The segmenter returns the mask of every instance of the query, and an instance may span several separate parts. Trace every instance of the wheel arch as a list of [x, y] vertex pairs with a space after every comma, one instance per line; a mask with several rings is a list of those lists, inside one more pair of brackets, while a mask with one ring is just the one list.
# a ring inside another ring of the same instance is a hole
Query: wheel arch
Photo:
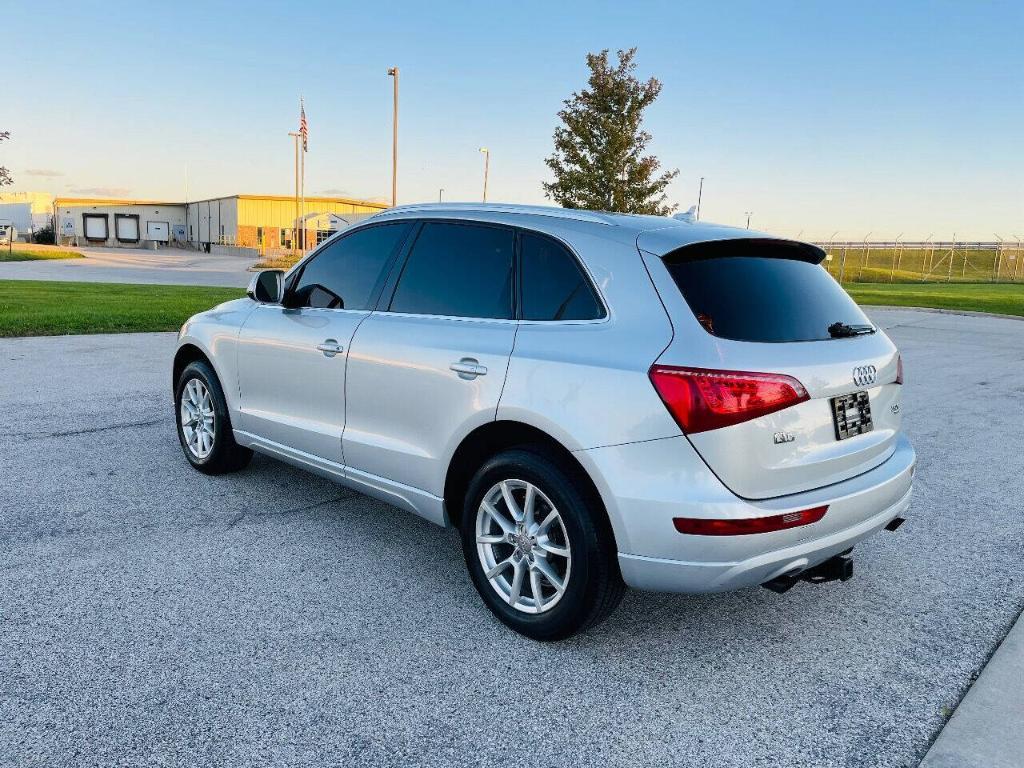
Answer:
[[463, 509], [464, 497], [473, 476], [483, 463], [500, 452], [514, 448], [535, 448], [552, 457], [578, 475], [585, 485], [585, 491], [594, 504], [600, 518], [600, 522], [615, 542], [616, 538], [607, 507], [595, 481], [577, 457], [557, 439], [539, 428], [519, 421], [499, 420], [481, 425], [465, 436], [456, 449], [449, 464], [444, 483], [444, 503], [450, 523], [455, 527], [459, 525]]
[[186, 367], [193, 362], [200, 361], [204, 362], [208, 365], [217, 373], [216, 369], [209, 355], [200, 347], [196, 344], [191, 342], [185, 342], [180, 345], [175, 353], [172, 369], [172, 394], [175, 390], [180, 376]]

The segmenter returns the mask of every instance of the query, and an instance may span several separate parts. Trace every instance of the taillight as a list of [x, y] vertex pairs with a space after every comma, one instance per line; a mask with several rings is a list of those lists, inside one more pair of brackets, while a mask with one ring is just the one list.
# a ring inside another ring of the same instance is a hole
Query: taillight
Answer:
[[784, 409], [810, 399], [807, 391], [799, 381], [792, 377], [780, 374], [743, 372], [654, 365], [649, 372], [650, 379], [668, 409], [685, 433], [697, 433], [737, 424]]
[[717, 536], [742, 535], [770, 532], [807, 525], [821, 520], [829, 509], [827, 505], [804, 510], [758, 518], [732, 519], [674, 518], [673, 523], [676, 530], [682, 534]]
[[901, 355], [898, 355], [897, 362], [897, 372], [896, 376], [895, 383], [902, 385], [904, 382], [904, 371], [903, 366], [902, 359]]

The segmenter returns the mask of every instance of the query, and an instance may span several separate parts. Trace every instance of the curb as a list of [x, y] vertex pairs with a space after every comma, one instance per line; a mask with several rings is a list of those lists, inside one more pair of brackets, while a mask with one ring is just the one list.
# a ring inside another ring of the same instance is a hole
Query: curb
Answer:
[[920, 764], [920, 768], [1020, 768], [1024, 763], [1024, 692], [1024, 612], [1017, 619], [938, 735]]
[[931, 313], [966, 316], [971, 317], [996, 318], [1020, 321], [1024, 321], [1024, 316], [998, 313], [991, 313], [978, 311], [923, 307], [863, 304], [858, 304], [861, 308], [868, 311], [876, 309]]

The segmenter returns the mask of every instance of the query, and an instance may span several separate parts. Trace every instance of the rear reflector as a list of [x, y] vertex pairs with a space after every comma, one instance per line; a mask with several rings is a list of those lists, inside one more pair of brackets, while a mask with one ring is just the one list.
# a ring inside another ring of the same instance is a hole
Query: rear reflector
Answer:
[[807, 525], [821, 520], [828, 509], [828, 505], [760, 518], [734, 519], [674, 518], [673, 523], [676, 530], [680, 533], [693, 535], [722, 536], [742, 535], [771, 532]]
[[784, 409], [810, 399], [807, 391], [799, 381], [792, 377], [780, 374], [675, 367], [655, 364], [649, 371], [649, 377], [664, 403], [683, 431], [691, 434], [720, 428], [740, 423]]

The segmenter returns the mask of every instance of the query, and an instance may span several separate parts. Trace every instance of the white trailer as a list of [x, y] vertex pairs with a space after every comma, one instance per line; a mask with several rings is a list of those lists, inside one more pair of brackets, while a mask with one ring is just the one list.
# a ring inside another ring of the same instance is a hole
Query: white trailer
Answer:
[[18, 235], [17, 229], [12, 221], [8, 219], [0, 219], [0, 244], [7, 245], [16, 240]]

